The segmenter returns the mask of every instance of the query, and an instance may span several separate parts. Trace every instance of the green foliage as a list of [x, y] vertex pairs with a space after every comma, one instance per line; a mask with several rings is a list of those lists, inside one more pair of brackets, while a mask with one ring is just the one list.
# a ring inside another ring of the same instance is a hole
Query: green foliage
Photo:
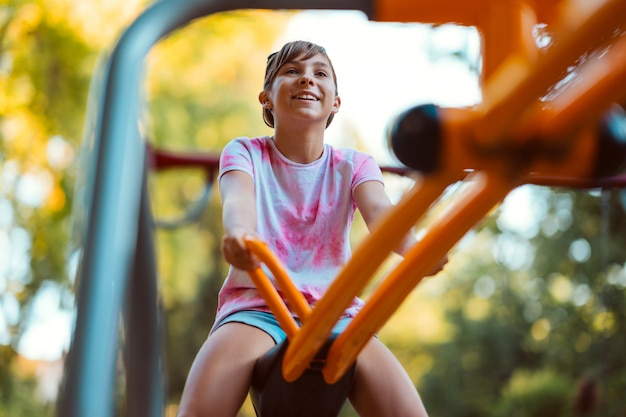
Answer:
[[0, 408], [0, 417], [44, 417], [53, 416], [54, 407], [53, 404], [46, 404], [38, 399], [37, 394], [37, 382], [33, 376], [24, 376], [14, 371], [13, 361], [15, 353], [9, 346], [4, 346], [0, 345], [0, 402], [2, 405]]
[[[497, 245], [511, 244], [512, 240], [498, 240], [497, 236], [518, 233], [507, 229], [498, 230], [496, 217], [473, 238], [478, 244], [460, 248], [441, 280], [445, 291], [437, 296], [443, 301], [438, 307], [445, 309], [445, 324], [452, 329], [447, 340], [440, 343], [414, 343], [434, 359], [428, 371], [417, 383], [431, 416], [536, 416], [585, 415], [620, 416], [626, 404], [617, 394], [623, 387], [623, 376], [626, 362], [620, 353], [626, 342], [624, 327], [626, 275], [626, 233], [626, 212], [621, 202], [621, 191], [594, 192], [535, 189], [533, 195], [537, 204], [546, 204], [546, 216], [536, 221], [547, 224], [552, 216], [560, 216], [566, 225], [560, 229], [544, 226], [529, 241], [533, 247], [531, 262], [522, 269], [509, 268], [501, 261], [491, 258]], [[482, 286], [486, 277], [495, 286], [486, 299]], [[493, 240], [487, 254], [481, 240]], [[577, 246], [589, 249], [576, 254]], [[462, 263], [471, 258], [471, 263]]]
[[565, 414], [572, 390], [572, 383], [562, 375], [548, 371], [531, 372], [524, 370], [519, 370], [512, 375], [504, 389], [499, 403], [494, 408], [493, 417], [509, 417], [513, 416], [524, 417], [557, 417]]

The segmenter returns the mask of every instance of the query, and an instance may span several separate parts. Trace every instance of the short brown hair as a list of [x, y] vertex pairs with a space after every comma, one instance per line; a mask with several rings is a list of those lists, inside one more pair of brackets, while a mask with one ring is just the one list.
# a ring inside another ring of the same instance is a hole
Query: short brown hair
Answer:
[[[337, 78], [334, 68], [325, 48], [310, 42], [300, 40], [287, 43], [278, 51], [273, 53], [268, 56], [264, 82], [263, 91], [269, 91], [274, 81], [281, 66], [290, 61], [302, 56], [305, 60], [319, 54], [323, 55], [329, 62], [335, 86], [335, 94], [337, 94]], [[272, 112], [269, 108], [263, 108], [263, 121], [270, 127], [274, 128], [274, 120]], [[331, 113], [327, 121], [326, 127], [329, 126], [334, 117], [334, 113]]]

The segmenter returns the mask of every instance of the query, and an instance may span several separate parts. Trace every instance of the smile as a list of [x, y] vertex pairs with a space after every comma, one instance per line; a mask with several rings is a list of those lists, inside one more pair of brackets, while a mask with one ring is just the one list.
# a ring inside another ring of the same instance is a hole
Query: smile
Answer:
[[293, 97], [294, 99], [303, 100], [315, 101], [319, 101], [320, 100], [316, 97], [310, 94], [301, 94]]

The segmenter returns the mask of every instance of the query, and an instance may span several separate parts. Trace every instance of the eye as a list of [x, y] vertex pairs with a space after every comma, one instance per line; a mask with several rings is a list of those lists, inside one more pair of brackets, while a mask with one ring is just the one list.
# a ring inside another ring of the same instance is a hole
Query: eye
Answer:
[[328, 73], [324, 71], [318, 71], [316, 74], [317, 76], [322, 77], [328, 77]]
[[299, 72], [294, 68], [288, 68], [284, 71], [285, 73], [286, 74], [296, 74]]

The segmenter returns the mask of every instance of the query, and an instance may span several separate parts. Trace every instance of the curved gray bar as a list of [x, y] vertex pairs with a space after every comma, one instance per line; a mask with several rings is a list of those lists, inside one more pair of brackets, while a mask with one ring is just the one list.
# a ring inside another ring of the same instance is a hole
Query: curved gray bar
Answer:
[[[316, 9], [361, 10], [371, 17], [373, 0], [260, 0], [256, 1], [218, 0], [162, 0], [152, 5], [127, 29], [112, 53], [104, 80], [102, 107], [96, 127], [96, 161], [94, 190], [86, 230], [86, 237], [77, 290], [77, 317], [58, 414], [64, 417], [108, 417], [114, 414], [119, 325], [127, 294], [135, 260], [144, 169], [145, 148], [138, 129], [138, 122], [144, 58], [153, 45], [164, 36], [198, 18], [219, 12], [240, 9]], [[143, 343], [147, 355], [158, 359], [152, 361], [154, 370], [145, 375], [145, 384], [151, 386], [136, 398], [129, 399], [144, 405], [142, 415], [162, 416], [165, 401], [162, 378], [156, 377], [162, 373], [159, 367], [161, 347], [153, 343], [160, 338], [151, 337]], [[157, 326], [157, 323], [143, 323], [147, 326]]]

